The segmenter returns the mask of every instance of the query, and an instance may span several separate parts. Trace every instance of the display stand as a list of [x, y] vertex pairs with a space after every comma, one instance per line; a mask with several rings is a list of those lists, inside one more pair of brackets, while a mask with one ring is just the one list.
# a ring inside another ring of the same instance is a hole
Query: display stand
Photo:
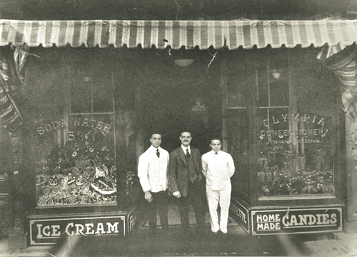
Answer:
[[336, 205], [323, 205], [310, 207], [302, 206], [254, 206], [256, 207], [250, 206], [240, 198], [232, 198], [231, 206], [230, 207], [231, 215], [245, 230], [248, 234], [257, 236], [266, 235], [289, 234], [311, 233], [330, 232], [343, 232], [343, 227], [342, 204]]

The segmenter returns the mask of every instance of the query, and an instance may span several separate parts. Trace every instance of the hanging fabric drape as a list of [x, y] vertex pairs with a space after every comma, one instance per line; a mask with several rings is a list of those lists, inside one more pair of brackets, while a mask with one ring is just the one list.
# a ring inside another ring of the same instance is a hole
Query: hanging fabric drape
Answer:
[[17, 91], [19, 84], [23, 83], [23, 78], [21, 75], [22, 68], [24, 67], [25, 61], [28, 51], [28, 47], [16, 47], [15, 51], [13, 56], [6, 56], [2, 53], [0, 53], [0, 124], [9, 130], [9, 132], [14, 132], [21, 126], [22, 122], [22, 117], [18, 108], [11, 94]]
[[325, 62], [326, 67], [336, 74], [341, 82], [342, 100], [343, 109], [354, 121], [357, 117], [357, 95], [356, 72], [357, 74], [356, 65], [356, 59], [357, 49], [355, 45], [347, 46], [341, 48], [341, 46], [325, 46], [321, 51], [318, 57], [320, 60]]

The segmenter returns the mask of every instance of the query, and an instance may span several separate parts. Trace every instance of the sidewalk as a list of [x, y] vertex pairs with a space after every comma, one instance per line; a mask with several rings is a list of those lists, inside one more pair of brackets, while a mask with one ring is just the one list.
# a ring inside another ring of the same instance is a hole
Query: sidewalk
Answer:
[[303, 242], [304, 246], [308, 249], [312, 256], [329, 256], [333, 257], [340, 256], [347, 256], [351, 257], [353, 256], [357, 256], [357, 233], [352, 234], [348, 234], [341, 232], [342, 233], [325, 234], [317, 235], [319, 234], [314, 235], [314, 240], [309, 240], [310, 238], [306, 238], [307, 240]]
[[[163, 234], [159, 228], [157, 238], [151, 239], [148, 238], [149, 229], [145, 215], [140, 215], [134, 229], [131, 234], [126, 237], [114, 236], [82, 237], [70, 237], [62, 238], [58, 244], [47, 246], [31, 246], [25, 249], [17, 251], [10, 251], [8, 248], [8, 238], [4, 238], [0, 239], [0, 257], [28, 257], [36, 256], [40, 257], [44, 256], [53, 257], [81, 257], [94, 256], [98, 257], [107, 256], [146, 256], [150, 255], [157, 256], [181, 256], [185, 255], [198, 256], [329, 256], [333, 257], [342, 256], [350, 257], [354, 256], [357, 257], [357, 234], [335, 233], [311, 234], [278, 235], [274, 236], [249, 236], [243, 228], [231, 218], [229, 218], [228, 229], [228, 234], [224, 236], [216, 236], [210, 231], [209, 216], [207, 212], [204, 235], [201, 239], [197, 236], [191, 237], [185, 237], [182, 233], [180, 222], [178, 215], [178, 210], [171, 206], [169, 210], [170, 231], [170, 235]], [[193, 210], [190, 210], [190, 221], [193, 234], [195, 226]]]
[[202, 239], [196, 238], [186, 238], [182, 236], [180, 227], [170, 227], [171, 235], [169, 236], [159, 233], [157, 237], [153, 240], [148, 239], [148, 229], [138, 229], [126, 238], [121, 238], [116, 236], [69, 238], [54, 246], [31, 246], [20, 251], [9, 251], [7, 247], [7, 238], [0, 239], [0, 257], [14, 257], [51, 256], [62, 257], [71, 256], [75, 257], [94, 256], [174, 256], [185, 256], [189, 255], [194, 256], [329, 256], [333, 257], [342, 256], [348, 257], [357, 256], [357, 234], [334, 233], [303, 235], [289, 235], [256, 237], [248, 236], [240, 226], [229, 226], [229, 235], [225, 236], [214, 236], [206, 226], [205, 235]]

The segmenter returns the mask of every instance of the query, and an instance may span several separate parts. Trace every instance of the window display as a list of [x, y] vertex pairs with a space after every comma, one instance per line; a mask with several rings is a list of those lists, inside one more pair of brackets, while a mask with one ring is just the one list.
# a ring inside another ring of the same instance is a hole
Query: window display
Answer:
[[332, 121], [332, 117], [304, 112], [300, 113], [295, 104], [296, 95], [289, 95], [289, 83], [287, 72], [282, 72], [277, 78], [271, 75], [270, 66], [266, 69], [261, 69], [258, 73], [258, 81], [259, 85], [258, 96], [259, 99], [266, 99], [263, 101], [259, 101], [259, 109], [257, 113], [258, 141], [257, 172], [259, 194], [259, 198], [270, 197], [297, 196], [301, 195], [305, 197], [309, 195], [331, 195], [334, 193], [333, 178], [333, 157], [331, 135], [333, 127]]
[[[285, 114], [271, 110], [270, 115], [270, 123], [267, 118], [263, 120], [264, 124], [261, 127], [259, 139], [259, 147], [257, 160], [258, 172], [259, 193], [261, 197], [270, 196], [302, 195], [319, 194], [328, 194], [330, 195], [334, 193], [333, 178], [333, 157], [331, 137], [329, 136], [332, 132], [332, 121], [331, 117], [321, 117], [311, 114], [295, 114], [288, 117], [287, 113]], [[293, 122], [289, 122], [292, 118]]]
[[116, 203], [116, 170], [113, 145], [110, 145], [111, 132], [109, 128], [105, 129], [104, 124], [100, 128], [101, 121], [97, 121], [95, 126], [85, 126], [83, 122], [78, 124], [72, 132], [69, 132], [68, 141], [63, 147], [53, 147], [50, 153], [47, 157], [41, 173], [36, 175], [37, 202], [39, 206], [54, 205], [70, 205], [81, 204], [104, 203]]
[[[236, 164], [239, 176], [232, 177], [233, 191], [245, 199], [249, 199], [249, 184], [244, 182], [254, 179], [258, 199], [262, 200], [312, 197], [313, 198], [335, 196], [334, 181], [334, 164], [336, 140], [334, 136], [334, 114], [332, 108], [323, 110], [313, 107], [318, 103], [325, 103], [326, 101], [320, 93], [310, 101], [305, 100], [311, 87], [299, 82], [295, 85], [290, 81], [287, 57], [280, 56], [279, 60], [267, 60], [256, 65], [253, 70], [243, 72], [245, 68], [239, 63], [234, 64], [240, 69], [234, 69], [228, 84], [227, 105], [227, 150], [233, 157]], [[257, 176], [251, 176], [252, 171]]]
[[[38, 164], [36, 171], [36, 184], [37, 206], [91, 204], [107, 204], [116, 203], [117, 183], [116, 177], [115, 124], [115, 116], [111, 74], [103, 74], [93, 79], [87, 75], [73, 79], [75, 84], [72, 88], [70, 111], [59, 121], [49, 122], [38, 130], [39, 148], [47, 149], [40, 152]], [[57, 136], [55, 140], [45, 140], [40, 137], [51, 132]]]

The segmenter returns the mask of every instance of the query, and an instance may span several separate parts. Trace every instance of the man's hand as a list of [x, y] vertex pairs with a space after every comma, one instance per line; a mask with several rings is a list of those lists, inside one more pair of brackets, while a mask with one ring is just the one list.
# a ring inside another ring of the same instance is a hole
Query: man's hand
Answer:
[[151, 195], [150, 191], [146, 191], [145, 194], [145, 198], [148, 202], [152, 202], [153, 200], [152, 193]]
[[176, 198], [180, 198], [181, 196], [179, 191], [174, 192], [173, 194]]

